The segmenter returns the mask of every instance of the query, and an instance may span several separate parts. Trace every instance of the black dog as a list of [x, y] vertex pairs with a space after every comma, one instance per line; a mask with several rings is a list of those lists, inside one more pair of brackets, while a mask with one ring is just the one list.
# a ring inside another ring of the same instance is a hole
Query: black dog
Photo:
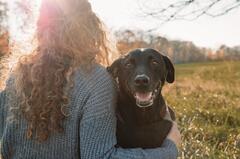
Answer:
[[175, 115], [171, 108], [167, 107], [161, 93], [162, 88], [165, 82], [172, 83], [174, 82], [174, 67], [168, 57], [161, 54], [157, 51], [153, 49], [136, 49], [127, 54], [126, 56], [118, 59], [109, 67], [106, 69], [110, 72], [117, 83], [119, 88], [117, 106], [117, 114], [118, 118], [117, 125], [117, 135], [118, 145], [124, 148], [137, 148], [135, 147], [149, 148], [160, 147], [172, 127], [172, 122], [164, 119], [167, 109], [169, 109], [172, 120], [175, 120]]

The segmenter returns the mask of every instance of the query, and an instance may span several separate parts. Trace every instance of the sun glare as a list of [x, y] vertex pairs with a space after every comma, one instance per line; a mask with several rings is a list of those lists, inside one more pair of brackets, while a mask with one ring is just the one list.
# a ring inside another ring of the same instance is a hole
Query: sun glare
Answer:
[[42, 0], [35, 0], [36, 2], [35, 1], [35, 5], [33, 9], [33, 11], [36, 13], [34, 14], [38, 14], [39, 10]]
[[[36, 21], [39, 14], [39, 9], [41, 2], [41, 0], [10, 0], [12, 1], [8, 1], [9, 9], [9, 16], [8, 23], [10, 35], [10, 39], [11, 51], [17, 53], [21, 54], [25, 54], [30, 53], [30, 52], [33, 48], [33, 39], [36, 27]], [[16, 61], [12, 61], [13, 64]]]

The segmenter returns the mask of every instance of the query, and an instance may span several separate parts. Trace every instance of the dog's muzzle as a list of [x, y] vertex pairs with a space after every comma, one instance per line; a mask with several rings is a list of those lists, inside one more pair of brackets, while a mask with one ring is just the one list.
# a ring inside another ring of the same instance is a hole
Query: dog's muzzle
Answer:
[[[144, 108], [149, 107], [153, 105], [153, 103], [157, 90], [157, 89], [153, 91], [138, 91], [134, 92], [134, 96], [136, 100], [136, 105], [139, 107]], [[147, 75], [143, 74], [141, 75], [137, 75], [134, 81], [135, 83], [135, 87], [148, 87], [150, 83], [150, 79]]]

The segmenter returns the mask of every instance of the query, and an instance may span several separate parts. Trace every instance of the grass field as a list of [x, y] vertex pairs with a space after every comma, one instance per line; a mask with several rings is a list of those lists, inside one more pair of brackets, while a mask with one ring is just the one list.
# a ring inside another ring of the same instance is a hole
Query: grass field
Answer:
[[176, 112], [179, 126], [182, 133], [182, 147], [180, 153], [180, 159], [236, 159], [240, 159], [240, 61], [236, 62], [212, 62], [206, 63], [184, 64], [176, 65], [176, 80], [174, 84], [166, 85], [163, 90], [164, 95], [168, 104], [172, 106]]
[[174, 84], [166, 85], [163, 90], [163, 93], [166, 99], [167, 103], [173, 107], [177, 115], [179, 127], [182, 133], [182, 146], [179, 159], [240, 159], [240, 62], [212, 62], [210, 63], [180, 64], [176, 66], [176, 80]]

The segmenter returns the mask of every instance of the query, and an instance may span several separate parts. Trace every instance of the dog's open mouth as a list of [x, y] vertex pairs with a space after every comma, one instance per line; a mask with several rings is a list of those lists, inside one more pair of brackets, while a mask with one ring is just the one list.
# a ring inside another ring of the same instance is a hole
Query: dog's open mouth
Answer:
[[136, 100], [136, 103], [138, 107], [143, 107], [141, 108], [146, 107], [148, 107], [152, 105], [153, 103], [153, 101], [155, 97], [155, 92], [143, 92], [145, 93], [140, 92], [136, 92], [134, 96]]

